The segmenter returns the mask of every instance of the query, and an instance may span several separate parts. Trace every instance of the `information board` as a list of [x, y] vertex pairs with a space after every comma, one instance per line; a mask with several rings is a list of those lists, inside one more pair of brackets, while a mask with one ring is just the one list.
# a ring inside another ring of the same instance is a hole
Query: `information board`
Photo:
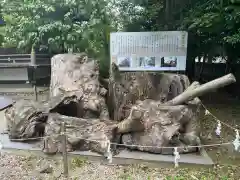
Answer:
[[187, 32], [183, 31], [160, 31], [156, 32], [116, 32], [110, 34], [110, 51], [111, 63], [118, 65], [120, 71], [184, 71], [186, 68], [187, 44], [187, 40], [188, 36]]

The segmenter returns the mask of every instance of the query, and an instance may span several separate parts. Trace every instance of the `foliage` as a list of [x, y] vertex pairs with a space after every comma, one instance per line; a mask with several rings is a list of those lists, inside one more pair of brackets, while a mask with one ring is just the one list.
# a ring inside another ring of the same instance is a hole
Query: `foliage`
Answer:
[[102, 60], [100, 64], [101, 69], [105, 71], [108, 69], [109, 59], [109, 33], [116, 30], [127, 31], [146, 31], [169, 30], [187, 30], [189, 33], [188, 53], [190, 60], [205, 53], [210, 56], [227, 54], [228, 59], [236, 59], [240, 54], [238, 50], [240, 43], [240, 5], [239, 0], [146, 0], [118, 0], [114, 1], [102, 0], [39, 0], [6, 0], [2, 3], [4, 20], [6, 21], [6, 36], [4, 45], [15, 45], [22, 49], [30, 51], [32, 45], [41, 49], [46, 49], [53, 53], [66, 52], [71, 49], [75, 52], [79, 52], [86, 51], [92, 56], [98, 57]]
[[136, 3], [135, 6], [141, 6], [143, 10], [141, 16], [135, 21], [125, 25], [125, 30], [143, 31], [170, 30], [185, 30], [189, 32], [187, 66], [188, 76], [194, 76], [194, 66], [196, 56], [208, 56], [208, 59], [213, 59], [214, 56], [222, 56], [227, 57], [227, 62], [229, 67], [237, 61], [239, 61], [240, 53], [239, 49], [240, 47], [240, 0], [185, 0], [180, 1], [176, 0], [152, 0], [147, 3]]
[[[191, 37], [193, 37], [189, 40], [194, 42], [195, 47], [199, 50], [195, 52], [202, 53], [206, 53], [215, 46], [226, 46], [237, 47], [240, 42], [240, 5], [239, 1], [235, 0], [195, 0], [187, 1], [189, 0], [184, 0], [180, 2], [176, 0], [152, 0], [147, 3], [144, 0], [140, 5], [144, 10], [141, 16], [135, 24], [139, 29], [144, 30], [185, 30], [189, 31]], [[139, 3], [134, 4], [139, 6]], [[132, 23], [130, 27], [134, 26]], [[191, 41], [189, 44], [193, 44]]]
[[83, 0], [79, 1], [73, 0], [74, 1], [64, 0], [65, 1], [57, 0], [20, 0], [16, 1], [6, 0], [3, 5], [3, 13], [7, 24], [6, 28], [7, 34], [6, 42], [18, 45], [21, 48], [28, 48], [32, 46], [43, 48], [47, 48], [51, 51], [56, 52], [65, 52], [72, 48], [76, 51], [84, 51], [86, 49], [95, 53], [98, 53], [103, 45], [103, 37], [109, 28], [110, 29], [107, 17], [108, 16], [105, 12], [106, 1], [102, 0], [98, 1], [87, 1]]
[[4, 40], [4, 27], [1, 27], [0, 25], [0, 48]]
[[[4, 32], [5, 32], [3, 24], [0, 24], [0, 48], [4, 40]], [[0, 3], [0, 21], [1, 23], [3, 19], [2, 16], [2, 7]]]
[[238, 4], [231, 3], [231, 1], [208, 0], [203, 0], [195, 6], [187, 13], [185, 18], [183, 22], [183, 27], [190, 31], [195, 33], [197, 36], [201, 37], [202, 42], [204, 45], [219, 44], [236, 44], [240, 42], [239, 35], [240, 29], [240, 8]]
[[6, 31], [5, 46], [12, 45], [29, 52], [32, 46], [41, 50], [47, 50], [53, 53], [61, 53], [70, 51], [77, 52], [86, 52], [90, 54], [90, 56], [103, 58], [104, 60], [100, 67], [107, 68], [107, 64], [109, 40], [109, 33], [115, 29], [115, 24], [110, 22], [114, 22], [112, 14], [108, 12], [110, 8], [108, 1], [104, 0], [27, 0], [18, 0], [16, 1], [8, 0], [3, 1], [3, 15], [6, 22]]
[[86, 161], [88, 160], [80, 157], [75, 157], [77, 158], [73, 158], [71, 162], [71, 168], [73, 169], [80, 168], [87, 164], [88, 162]]

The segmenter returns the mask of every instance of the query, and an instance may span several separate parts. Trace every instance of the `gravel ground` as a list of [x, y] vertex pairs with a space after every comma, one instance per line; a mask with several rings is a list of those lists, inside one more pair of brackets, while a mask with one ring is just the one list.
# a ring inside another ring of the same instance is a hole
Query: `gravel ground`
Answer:
[[[232, 148], [230, 149], [215, 147], [217, 148], [207, 149], [209, 154], [216, 163], [214, 167], [209, 168], [187, 169], [177, 168], [179, 169], [163, 168], [149, 168], [145, 166], [117, 166], [113, 165], [109, 166], [102, 164], [99, 162], [90, 162], [80, 158], [76, 158], [70, 161], [70, 177], [66, 179], [81, 180], [85, 179], [88, 180], [164, 180], [180, 179], [183, 180], [240, 180], [240, 174], [239, 169], [240, 165], [239, 153], [233, 152]], [[56, 179], [63, 180], [65, 179], [62, 174], [63, 169], [61, 159], [46, 159], [27, 154], [24, 156], [6, 154], [2, 152], [0, 156], [0, 179], [3, 180], [58, 180]], [[224, 100], [221, 102], [216, 102], [214, 98], [211, 98], [209, 104], [205, 103], [215, 115], [219, 117], [227, 123], [236, 125], [238, 128], [240, 124], [240, 105], [239, 101], [230, 99], [229, 101]], [[206, 117], [201, 120], [204, 131], [205, 137], [203, 142], [204, 144], [230, 141], [234, 139], [234, 133], [223, 128], [222, 138], [215, 138], [214, 133], [214, 129], [216, 128], [216, 124], [210, 117]], [[15, 100], [22, 99], [32, 99], [35, 97], [30, 93], [21, 93], [17, 94], [11, 93], [0, 94], [1, 95], [7, 95]], [[41, 100], [47, 100], [47, 91], [38, 97]], [[49, 171], [47, 172], [41, 172], [43, 171]]]
[[[227, 165], [216, 165], [215, 167], [211, 168], [186, 169], [182, 168], [175, 169], [167, 168], [149, 168], [145, 166], [124, 166], [112, 165], [110, 166], [104, 165], [98, 162], [89, 162], [85, 160], [81, 159], [74, 159], [70, 163], [70, 173], [69, 178], [64, 178], [62, 171], [61, 160], [53, 160], [41, 158], [33, 156], [22, 156], [2, 154], [0, 157], [0, 179], [3, 180], [64, 180], [68, 179], [71, 180], [174, 180], [239, 180], [239, 171], [238, 173], [239, 166]], [[47, 172], [40, 172], [44, 170]]]
[[[6, 154], [2, 154], [0, 157], [0, 179], [3, 180], [56, 180], [54, 179], [64, 180], [65, 179], [62, 174], [61, 160], [52, 160], [31, 156], [21, 156]], [[78, 163], [70, 162], [70, 177], [67, 179], [80, 180], [84, 179], [89, 180], [110, 180], [127, 179], [146, 180], [150, 178], [153, 179], [159, 180], [163, 179], [163, 175], [159, 172], [147, 171], [149, 172], [144, 171], [144, 168], [138, 168], [127, 166], [128, 167], [120, 166], [111, 166], [103, 165], [97, 162], [88, 162], [81, 159], [74, 160]], [[46, 170], [49, 172], [42, 173], [40, 172]]]

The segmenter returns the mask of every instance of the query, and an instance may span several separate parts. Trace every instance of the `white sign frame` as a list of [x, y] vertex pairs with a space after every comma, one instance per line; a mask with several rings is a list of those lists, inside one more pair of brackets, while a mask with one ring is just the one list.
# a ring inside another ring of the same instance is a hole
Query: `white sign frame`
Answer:
[[186, 71], [187, 42], [188, 38], [188, 33], [185, 31], [157, 31], [155, 32], [115, 32], [110, 34], [110, 50], [111, 64], [114, 63], [118, 66], [120, 71]]

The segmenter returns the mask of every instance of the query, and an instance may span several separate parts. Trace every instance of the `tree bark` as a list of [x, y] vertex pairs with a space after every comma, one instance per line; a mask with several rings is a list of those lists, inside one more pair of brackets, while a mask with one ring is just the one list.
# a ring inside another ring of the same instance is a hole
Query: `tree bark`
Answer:
[[[131, 108], [130, 114], [128, 117], [118, 124], [118, 131], [122, 133], [125, 133], [135, 131], [142, 131], [146, 128], [144, 123], [143, 122], [147, 119], [144, 116], [147, 110], [149, 114], [149, 112], [154, 110], [157, 111], [161, 111], [169, 109], [173, 109], [178, 108], [178, 105], [180, 105], [192, 100], [199, 96], [211, 91], [230, 84], [236, 81], [235, 77], [231, 74], [227, 75], [212, 81], [205, 84], [201, 85], [197, 82], [193, 82], [184, 92], [173, 99], [172, 100], [162, 104], [160, 101], [147, 100], [143, 101], [137, 101], [136, 105]], [[195, 101], [197, 105], [199, 101]], [[167, 107], [171, 105], [171, 108]]]

